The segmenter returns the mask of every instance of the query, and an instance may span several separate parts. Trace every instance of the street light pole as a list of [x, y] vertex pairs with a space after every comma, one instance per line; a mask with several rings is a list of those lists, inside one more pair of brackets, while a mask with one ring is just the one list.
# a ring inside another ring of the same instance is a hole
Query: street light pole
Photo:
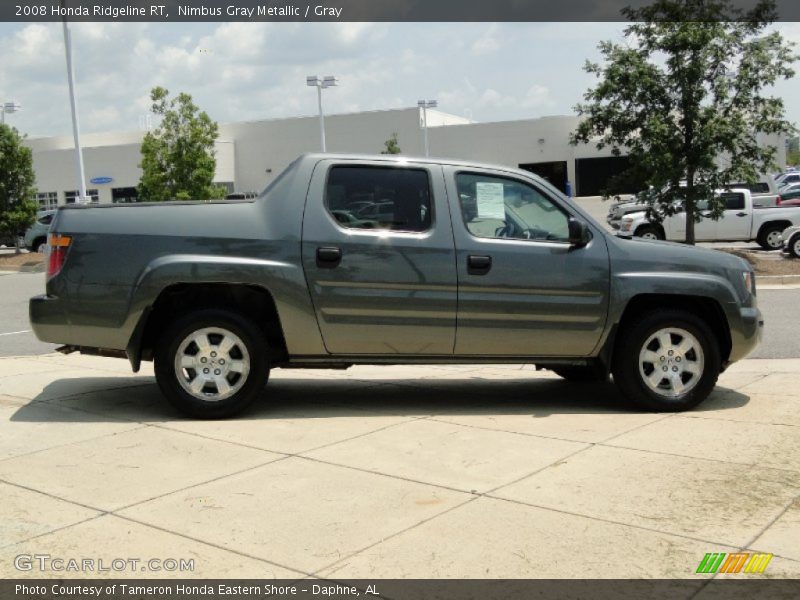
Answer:
[[307, 76], [307, 85], [311, 87], [316, 87], [318, 95], [318, 104], [320, 128], [321, 144], [322, 152], [326, 152], [326, 144], [324, 120], [324, 116], [322, 104], [322, 90], [329, 87], [333, 87], [338, 85], [338, 79], [333, 76], [325, 76], [323, 79], [318, 76]]
[[429, 146], [427, 122], [427, 108], [435, 108], [438, 106], [438, 102], [435, 100], [418, 100], [418, 107], [422, 108], [423, 116], [424, 147], [425, 156], [428, 157], [429, 155]]
[[[74, 90], [74, 72], [72, 59], [71, 36], [66, 18], [63, 19], [63, 29], [68, 82], [73, 130], [74, 141], [76, 153], [76, 164], [80, 195], [79, 202], [82, 203], [87, 201], [84, 164], [81, 144], [80, 139], [77, 103]], [[61, 0], [62, 6], [65, 0]]]
[[320, 126], [321, 146], [322, 153], [326, 152], [325, 126], [324, 125], [324, 115], [322, 105], [322, 86], [317, 86], [318, 99], [319, 121]]

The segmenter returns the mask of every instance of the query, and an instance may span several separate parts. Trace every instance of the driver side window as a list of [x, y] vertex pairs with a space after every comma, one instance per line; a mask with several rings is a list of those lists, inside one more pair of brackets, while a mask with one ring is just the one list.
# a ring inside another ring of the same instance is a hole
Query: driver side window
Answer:
[[531, 186], [511, 179], [472, 173], [460, 173], [455, 176], [462, 216], [466, 227], [473, 236], [487, 238], [524, 239], [546, 241], [569, 242], [568, 216], [547, 197]]

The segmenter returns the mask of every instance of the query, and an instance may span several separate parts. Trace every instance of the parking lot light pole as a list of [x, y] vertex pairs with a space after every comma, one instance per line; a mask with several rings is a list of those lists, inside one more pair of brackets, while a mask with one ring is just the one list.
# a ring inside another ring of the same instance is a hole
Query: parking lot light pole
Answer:
[[63, 29], [68, 82], [73, 130], [74, 141], [76, 153], [76, 164], [80, 197], [78, 202], [83, 203], [88, 200], [86, 190], [84, 165], [79, 130], [77, 103], [74, 90], [74, 72], [72, 59], [71, 36], [66, 18], [63, 21]]
[[10, 114], [16, 112], [20, 110], [21, 106], [15, 102], [4, 102], [0, 107], [0, 123], [5, 124], [5, 114]]
[[321, 141], [321, 146], [322, 152], [326, 152], [326, 144], [324, 120], [324, 116], [322, 104], [322, 90], [329, 87], [333, 87], [338, 85], [338, 79], [333, 76], [326, 76], [322, 78], [318, 76], [307, 76], [307, 85], [311, 87], [316, 87], [318, 95], [318, 102], [320, 129]]
[[435, 100], [418, 100], [418, 107], [422, 108], [423, 116], [424, 145], [425, 156], [428, 157], [429, 155], [429, 145], [427, 123], [427, 108], [435, 108], [438, 106], [438, 102]]

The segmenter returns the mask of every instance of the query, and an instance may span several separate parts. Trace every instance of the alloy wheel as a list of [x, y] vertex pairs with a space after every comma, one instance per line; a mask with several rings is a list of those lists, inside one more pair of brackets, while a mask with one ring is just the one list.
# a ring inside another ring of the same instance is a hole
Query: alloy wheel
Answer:
[[678, 398], [690, 392], [699, 382], [703, 374], [704, 366], [704, 354], [701, 344], [693, 334], [681, 328], [663, 328], [652, 334], [643, 345], [639, 355], [639, 369], [642, 379], [647, 387], [658, 395], [668, 398]]
[[178, 347], [174, 361], [175, 374], [182, 388], [193, 397], [208, 402], [215, 402], [226, 399], [240, 390], [247, 380], [251, 361], [247, 348], [243, 342], [237, 335], [226, 329], [217, 327], [199, 329], [187, 335]]

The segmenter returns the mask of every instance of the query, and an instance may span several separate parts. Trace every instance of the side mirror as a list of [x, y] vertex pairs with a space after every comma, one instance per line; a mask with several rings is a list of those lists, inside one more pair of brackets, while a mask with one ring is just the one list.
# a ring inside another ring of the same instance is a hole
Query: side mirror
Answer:
[[592, 234], [585, 222], [574, 218], [569, 218], [568, 223], [569, 243], [574, 248], [581, 248], [587, 245], [592, 240]]

